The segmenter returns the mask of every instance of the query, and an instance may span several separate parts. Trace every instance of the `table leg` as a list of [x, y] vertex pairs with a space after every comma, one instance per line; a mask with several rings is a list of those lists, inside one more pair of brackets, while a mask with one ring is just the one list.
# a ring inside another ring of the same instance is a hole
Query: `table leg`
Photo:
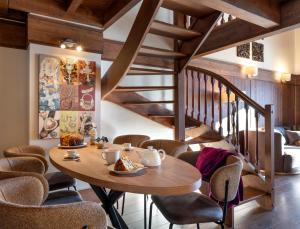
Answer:
[[119, 198], [124, 194], [123, 192], [111, 190], [109, 193], [106, 192], [104, 188], [93, 185], [91, 185], [91, 186], [95, 193], [101, 201], [104, 209], [109, 216], [113, 226], [118, 229], [128, 229], [128, 227], [125, 222], [121, 216], [115, 208], [114, 205]]

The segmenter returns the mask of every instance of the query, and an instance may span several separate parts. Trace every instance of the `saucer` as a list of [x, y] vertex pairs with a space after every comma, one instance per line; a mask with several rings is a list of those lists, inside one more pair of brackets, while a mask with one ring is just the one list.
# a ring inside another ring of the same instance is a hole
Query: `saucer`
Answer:
[[64, 159], [76, 159], [80, 158], [80, 155], [81, 154], [77, 153], [75, 154], [71, 156], [70, 156], [67, 154], [64, 155]]

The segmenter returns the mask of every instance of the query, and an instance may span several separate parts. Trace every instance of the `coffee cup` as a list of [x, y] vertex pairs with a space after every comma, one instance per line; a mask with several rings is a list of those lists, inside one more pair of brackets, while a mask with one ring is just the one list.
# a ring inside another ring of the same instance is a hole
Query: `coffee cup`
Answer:
[[131, 150], [132, 146], [131, 147], [131, 143], [124, 143], [123, 146], [124, 150]]
[[79, 154], [74, 150], [67, 150], [67, 156], [71, 158], [75, 157]]
[[120, 157], [120, 151], [118, 150], [106, 150], [102, 152], [101, 155], [103, 159], [107, 161], [107, 164], [114, 164]]

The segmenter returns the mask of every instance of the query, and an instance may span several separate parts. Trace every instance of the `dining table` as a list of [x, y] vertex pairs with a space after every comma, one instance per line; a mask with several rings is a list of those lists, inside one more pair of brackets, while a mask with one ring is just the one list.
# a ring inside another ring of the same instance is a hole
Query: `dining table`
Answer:
[[103, 150], [120, 150], [122, 156], [126, 156], [131, 160], [138, 163], [141, 161], [139, 151], [146, 150], [140, 148], [134, 147], [129, 151], [125, 151], [122, 145], [112, 144], [106, 144], [106, 149], [98, 149], [96, 145], [87, 145], [86, 147], [75, 149], [80, 155], [79, 159], [73, 160], [65, 159], [66, 150], [57, 146], [50, 149], [49, 154], [51, 163], [58, 169], [64, 173], [82, 181], [89, 183], [91, 187], [100, 200], [104, 209], [108, 215], [114, 228], [127, 229], [128, 227], [126, 223], [116, 209], [114, 205], [118, 200], [126, 192], [141, 194], [166, 196], [187, 194], [199, 189], [201, 185], [201, 173], [194, 167], [186, 162], [171, 156], [166, 156], [159, 166], [153, 167], [146, 167], [134, 174], [120, 175], [109, 170], [107, 162], [101, 157]]

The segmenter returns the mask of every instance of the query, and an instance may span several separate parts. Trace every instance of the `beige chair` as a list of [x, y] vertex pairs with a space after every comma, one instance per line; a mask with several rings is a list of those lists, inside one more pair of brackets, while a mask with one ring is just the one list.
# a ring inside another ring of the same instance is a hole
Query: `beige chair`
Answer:
[[152, 146], [156, 149], [163, 149], [166, 153], [168, 155], [172, 156], [177, 157], [181, 154], [187, 151], [189, 147], [186, 143], [172, 140], [160, 139], [156, 139], [158, 140], [149, 140], [142, 143], [141, 146], [143, 148], [147, 148], [148, 146]]
[[106, 216], [105, 212], [99, 204], [91, 202], [82, 202], [66, 204], [44, 205], [43, 204], [48, 195], [48, 185], [46, 179], [42, 176], [36, 173], [4, 172], [0, 172], [0, 220], [2, 229], [45, 229], [62, 228], [67, 229], [82, 228], [86, 226], [89, 228], [103, 229], [107, 227], [106, 222]]
[[134, 147], [138, 147], [145, 141], [150, 140], [150, 137], [146, 135], [122, 135], [117, 137], [113, 140], [113, 144], [117, 144], [132, 143], [130, 144]]
[[[43, 162], [45, 168], [45, 172], [47, 172], [49, 166], [47, 161], [46, 158], [46, 153], [44, 149], [38, 146], [30, 145], [23, 145], [25, 146], [20, 146], [8, 148], [9, 149], [4, 150], [4, 156], [7, 157], [33, 157], [37, 158]], [[46, 173], [45, 176], [48, 182], [50, 191], [52, 191], [60, 189], [73, 187], [76, 191], [76, 180], [73, 178], [59, 171], [58, 172]]]
[[[218, 203], [207, 196], [196, 192], [193, 192], [189, 194], [178, 196], [152, 196], [152, 202], [150, 206], [150, 213], [149, 228], [151, 229], [152, 219], [152, 211], [153, 205], [154, 203], [164, 216], [170, 223], [170, 228], [172, 228], [174, 224], [182, 225], [189, 224], [197, 224], [197, 228], [199, 228], [199, 224], [202, 223], [214, 222], [218, 224], [223, 228], [227, 211], [227, 203], [234, 199], [238, 190], [239, 183], [243, 165], [241, 160], [237, 157], [233, 156], [229, 156], [226, 161], [226, 165], [216, 170], [210, 180], [210, 184], [212, 196], [218, 201], [224, 203], [224, 207], [221, 207]], [[195, 159], [194, 154], [188, 153], [191, 157], [190, 159], [189, 156], [183, 154], [178, 158], [184, 159], [190, 163]]]

